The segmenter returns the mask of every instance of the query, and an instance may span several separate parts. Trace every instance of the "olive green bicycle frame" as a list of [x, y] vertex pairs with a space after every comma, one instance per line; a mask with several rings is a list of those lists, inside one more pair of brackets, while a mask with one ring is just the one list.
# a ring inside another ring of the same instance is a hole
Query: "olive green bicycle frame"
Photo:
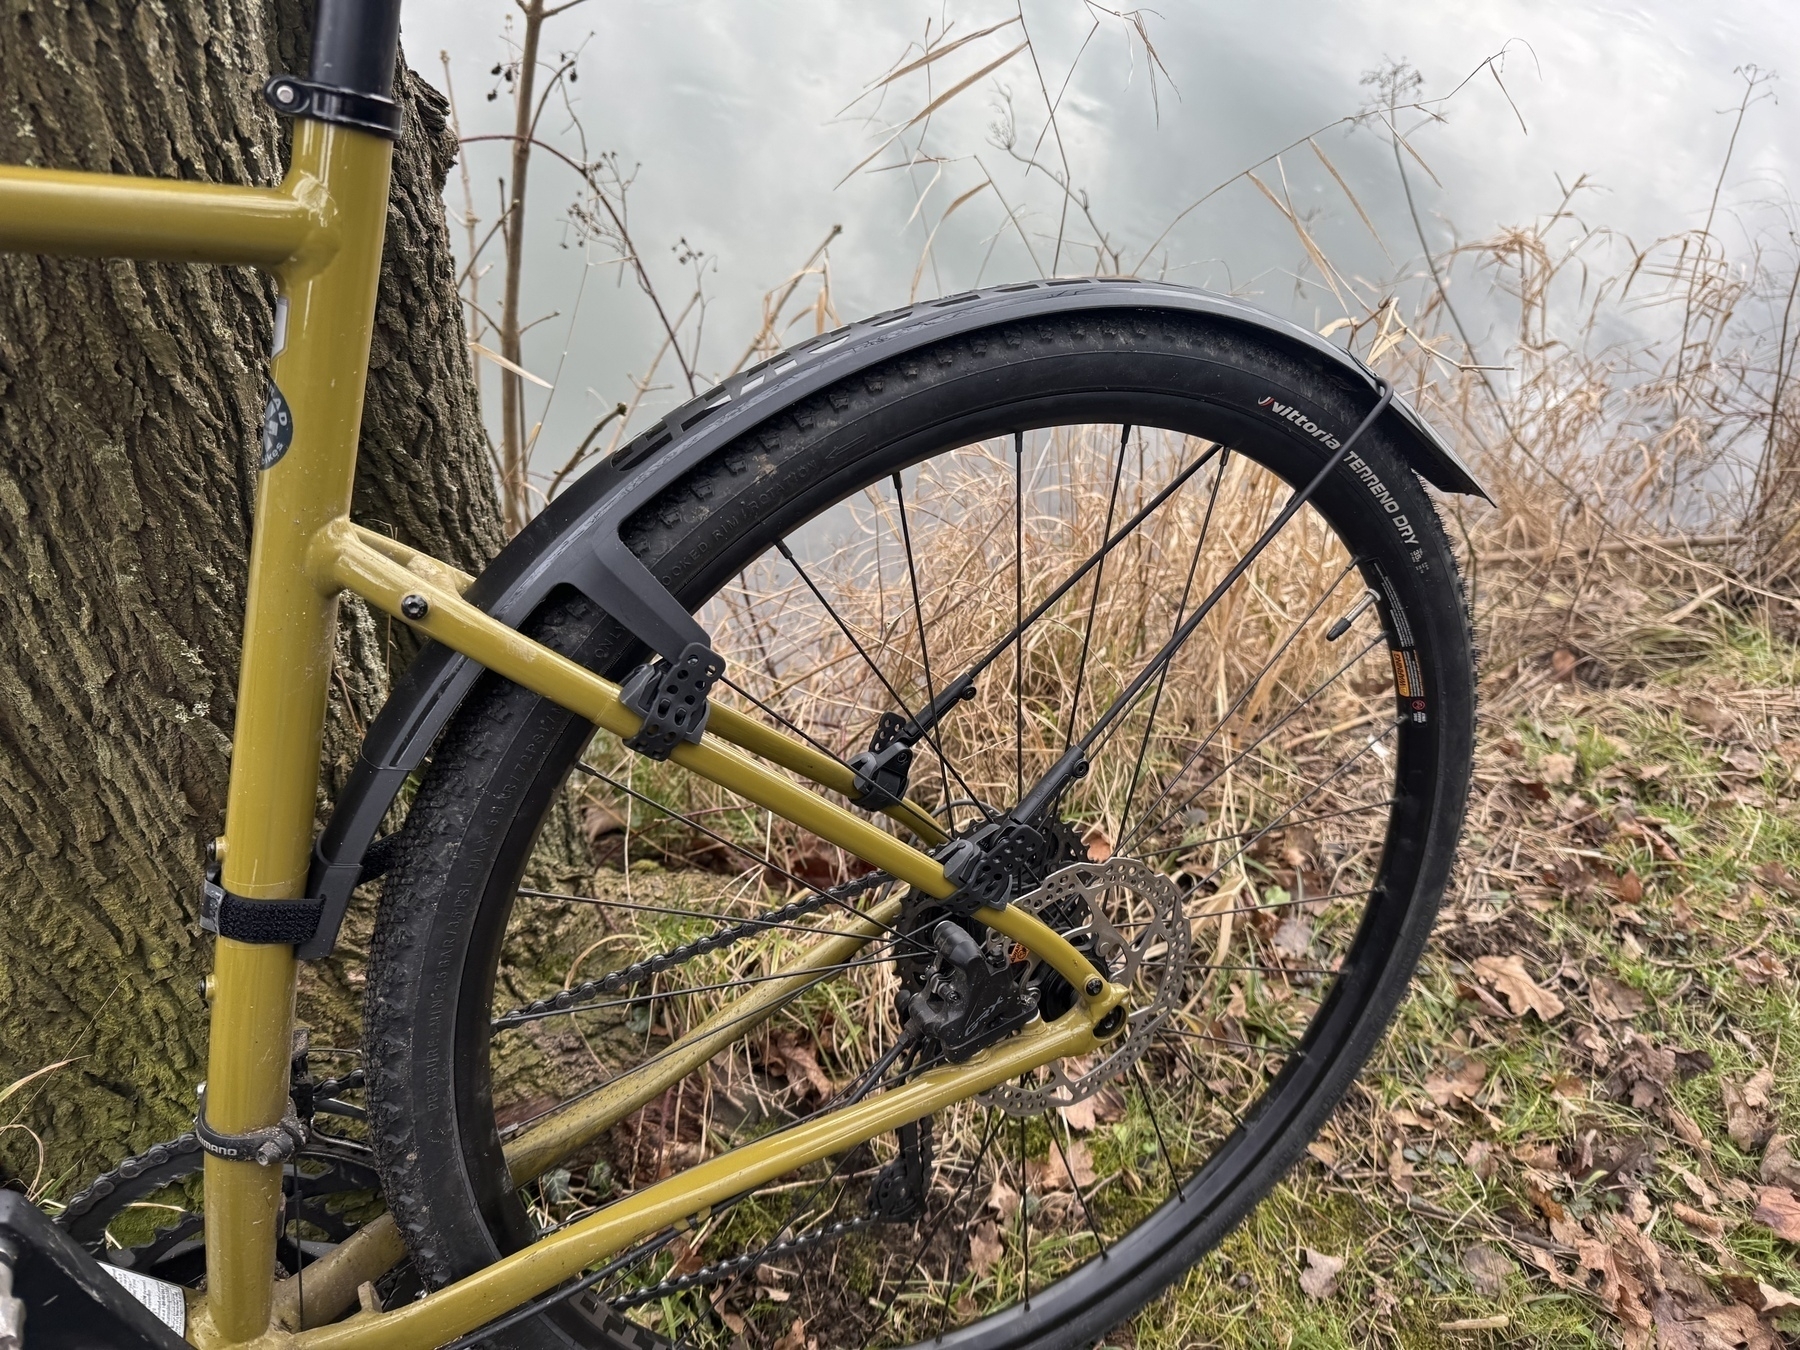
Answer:
[[[286, 310], [270, 372], [292, 411], [292, 445], [259, 477], [223, 855], [225, 889], [254, 901], [302, 898], [307, 885], [338, 593], [349, 590], [391, 616], [622, 738], [641, 726], [612, 683], [502, 624], [461, 598], [469, 578], [452, 567], [357, 527], [348, 520], [389, 185], [391, 144], [379, 135], [308, 119], [296, 122], [290, 171], [279, 188], [257, 189], [0, 166], [0, 248], [48, 254], [260, 266], [276, 278]], [[198, 1346], [288, 1346], [312, 1350], [429, 1350], [480, 1327], [659, 1232], [700, 1221], [718, 1203], [1049, 1062], [1096, 1048], [1099, 1024], [1125, 1000], [1067, 941], [1018, 906], [975, 916], [1028, 948], [1082, 992], [1081, 1002], [1052, 1023], [1037, 1022], [962, 1065], [948, 1066], [717, 1157], [625, 1198], [405, 1307], [332, 1321], [356, 1303], [356, 1290], [404, 1254], [393, 1222], [384, 1216], [305, 1270], [303, 1291], [274, 1280], [281, 1169], [208, 1157], [205, 1164], [207, 1291], [191, 1304], [188, 1337]], [[912, 887], [941, 898], [955, 891], [932, 856], [797, 783], [780, 769], [842, 794], [853, 787], [843, 764], [738, 713], [715, 705], [703, 740], [676, 748], [673, 762], [814, 833]], [[824, 937], [774, 981], [755, 987], [651, 1060], [509, 1141], [507, 1156], [515, 1183], [524, 1184], [638, 1108], [876, 937], [899, 915], [892, 900], [855, 919], [821, 922]], [[218, 939], [215, 947], [206, 1111], [213, 1128], [234, 1134], [278, 1123], [287, 1102], [296, 977], [293, 948]], [[927, 812], [906, 801], [886, 813], [930, 847], [946, 837]]]

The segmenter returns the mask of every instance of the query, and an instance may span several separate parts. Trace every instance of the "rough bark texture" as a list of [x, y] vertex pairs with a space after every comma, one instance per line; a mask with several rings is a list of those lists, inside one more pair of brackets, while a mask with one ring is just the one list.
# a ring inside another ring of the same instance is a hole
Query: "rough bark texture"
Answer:
[[[272, 285], [250, 270], [0, 256], [0, 913], [0, 1086], [61, 1058], [80, 1057], [0, 1106], [0, 1128], [14, 1122], [41, 1137], [48, 1156], [38, 1190], [64, 1195], [95, 1167], [187, 1126], [207, 1031], [197, 984], [205, 952], [194, 918], [201, 842], [222, 826]], [[270, 185], [282, 174], [286, 133], [258, 94], [271, 67], [305, 70], [307, 11], [292, 0], [195, 0], [168, 6], [127, 0], [0, 0], [0, 162]], [[355, 506], [361, 519], [466, 567], [478, 567], [501, 542], [439, 193], [454, 154], [440, 96], [407, 72], [399, 83], [407, 127], [398, 147]], [[340, 774], [394, 664], [384, 623], [346, 607], [329, 761]], [[30, 1184], [39, 1165], [30, 1134], [15, 1128], [0, 1135], [0, 1168]]]

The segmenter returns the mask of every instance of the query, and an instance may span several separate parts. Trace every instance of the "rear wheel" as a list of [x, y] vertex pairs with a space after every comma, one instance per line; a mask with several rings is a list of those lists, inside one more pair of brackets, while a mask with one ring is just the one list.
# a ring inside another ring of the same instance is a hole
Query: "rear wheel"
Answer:
[[[906, 790], [951, 834], [969, 833], [1037, 792], [1045, 850], [1020, 864], [1015, 895], [1133, 988], [1133, 1018], [1116, 1052], [1048, 1069], [721, 1206], [697, 1232], [654, 1238], [578, 1298], [494, 1333], [491, 1345], [728, 1345], [746, 1326], [765, 1343], [802, 1328], [822, 1345], [1084, 1346], [1132, 1315], [1214, 1244], [1275, 1184], [1322, 1125], [1394, 1014], [1428, 933], [1460, 829], [1472, 738], [1474, 661], [1454, 559], [1425, 492], [1376, 426], [1285, 521], [1281, 510], [1368, 411], [1367, 394], [1221, 322], [1123, 313], [1000, 327], [914, 354], [809, 398], [718, 453], [629, 524], [626, 542], [701, 618], [732, 665], [715, 697], [850, 759], [974, 670], [973, 691], [913, 745]], [[413, 805], [382, 898], [367, 986], [369, 1093], [387, 1196], [426, 1281], [444, 1283], [656, 1179], [961, 1053], [953, 1037], [917, 1027], [929, 979], [948, 974], [943, 914], [800, 830], [623, 747], [544, 700], [489, 676], [446, 732]], [[621, 1073], [676, 1055], [681, 1036], [822, 940], [812, 934], [889, 898], [901, 906], [883, 936], [800, 994], [734, 1028], [717, 1052], [596, 1128], [554, 1167], [520, 1150], [595, 1105]], [[964, 946], [991, 954], [983, 997], [1001, 1029], [1068, 1006], [1069, 989], [970, 922]], [[541, 641], [617, 678], [638, 656], [628, 638], [587, 600], [555, 596], [526, 628]], [[601, 861], [558, 862], [544, 831], [567, 784]], [[1047, 795], [1042, 780], [1072, 745], [1085, 747], [1085, 772]]]

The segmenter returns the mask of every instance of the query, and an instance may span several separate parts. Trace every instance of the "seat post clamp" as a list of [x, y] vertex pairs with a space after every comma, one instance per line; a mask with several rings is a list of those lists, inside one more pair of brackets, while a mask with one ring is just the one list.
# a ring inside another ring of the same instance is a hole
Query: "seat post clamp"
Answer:
[[272, 77], [264, 86], [264, 98], [277, 113], [340, 125], [395, 140], [401, 128], [401, 111], [396, 102], [389, 98], [328, 85], [284, 74]]
[[225, 1161], [252, 1162], [265, 1167], [285, 1163], [307, 1140], [307, 1131], [297, 1112], [293, 1099], [289, 1097], [282, 1119], [277, 1124], [254, 1129], [238, 1134], [221, 1133], [209, 1125], [206, 1114], [206, 1085], [202, 1083], [197, 1087], [198, 1109], [195, 1121], [195, 1135], [204, 1151]]
[[673, 662], [663, 659], [638, 667], [622, 683], [619, 696], [621, 704], [644, 719], [642, 727], [624, 743], [630, 748], [653, 759], [666, 760], [680, 742], [700, 743], [709, 714], [708, 694], [725, 669], [725, 660], [704, 643], [690, 643]]

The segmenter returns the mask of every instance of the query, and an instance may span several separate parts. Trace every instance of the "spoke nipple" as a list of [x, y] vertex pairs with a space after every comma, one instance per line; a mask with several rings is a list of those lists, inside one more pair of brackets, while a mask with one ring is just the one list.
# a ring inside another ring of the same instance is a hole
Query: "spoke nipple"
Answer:
[[1098, 997], [1104, 989], [1104, 981], [1097, 975], [1087, 979], [1085, 986], [1085, 993], [1090, 997]]
[[400, 606], [402, 614], [406, 619], [416, 621], [424, 619], [429, 614], [430, 606], [428, 601], [423, 595], [412, 593], [403, 597]]

